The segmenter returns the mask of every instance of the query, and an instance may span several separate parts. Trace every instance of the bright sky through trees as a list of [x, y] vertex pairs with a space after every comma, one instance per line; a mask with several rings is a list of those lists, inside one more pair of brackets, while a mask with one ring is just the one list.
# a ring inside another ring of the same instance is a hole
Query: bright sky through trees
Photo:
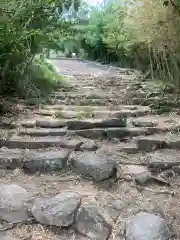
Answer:
[[98, 3], [102, 2], [104, 0], [86, 0], [89, 4], [96, 5]]

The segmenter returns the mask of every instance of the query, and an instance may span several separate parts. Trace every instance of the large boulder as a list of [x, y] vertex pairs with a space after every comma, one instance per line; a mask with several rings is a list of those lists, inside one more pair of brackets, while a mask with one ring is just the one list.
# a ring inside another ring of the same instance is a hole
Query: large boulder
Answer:
[[59, 227], [67, 227], [73, 224], [75, 219], [76, 214], [81, 202], [81, 197], [78, 193], [73, 191], [67, 190], [55, 196], [47, 198], [36, 198], [34, 202], [31, 210], [32, 214], [37, 221], [42, 224], [49, 225], [51, 225]]
[[72, 170], [77, 173], [85, 176], [90, 177], [97, 182], [102, 180], [107, 179], [112, 176], [116, 173], [116, 162], [107, 158], [106, 156], [102, 157], [102, 158], [94, 153], [90, 152], [92, 153], [87, 153], [80, 155], [82, 156], [77, 156], [72, 158]]
[[5, 185], [0, 185], [0, 219], [9, 222], [21, 222], [25, 221], [29, 219], [28, 208], [28, 200], [30, 196], [28, 192], [23, 188], [19, 186], [14, 184], [8, 184], [10, 185], [3, 184]]
[[170, 233], [165, 221], [161, 218], [160, 217], [153, 214], [148, 213], [144, 212], [140, 212], [134, 216], [127, 222], [126, 227], [126, 240], [169, 240], [170, 238]]
[[99, 212], [96, 206], [91, 203], [88, 203], [80, 209], [76, 217], [76, 220], [75, 227], [78, 232], [90, 238], [90, 239], [103, 240], [107, 240], [111, 232], [111, 227], [104, 219]]

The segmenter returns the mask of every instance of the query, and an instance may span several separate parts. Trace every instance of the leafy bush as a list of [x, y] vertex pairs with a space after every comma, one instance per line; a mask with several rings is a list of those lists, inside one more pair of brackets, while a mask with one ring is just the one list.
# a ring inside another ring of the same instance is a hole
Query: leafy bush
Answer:
[[[37, 54], [43, 53], [44, 49], [50, 49], [59, 47], [57, 43], [62, 36], [66, 35], [69, 30], [70, 32], [70, 23], [68, 23], [64, 17], [64, 13], [67, 13], [73, 2], [74, 11], [78, 9], [79, 4], [79, 0], [69, 1], [71, 0], [64, 0], [60, 1], [56, 0], [2, 0], [0, 4], [0, 80], [0, 94], [10, 95], [14, 94], [30, 95], [25, 93], [27, 88], [25, 86], [32, 85], [32, 89], [40, 85], [46, 87], [54, 84], [54, 75], [48, 70], [47, 63], [34, 59]], [[48, 80], [52, 77], [53, 79], [48, 84]], [[35, 85], [34, 78], [38, 81]], [[43, 84], [40, 82], [44, 81]]]
[[65, 86], [65, 80], [58, 74], [54, 68], [44, 57], [36, 56], [33, 60], [31, 64], [27, 67], [24, 73], [23, 78], [19, 80], [16, 86], [16, 95], [20, 96], [24, 98], [33, 97], [45, 97], [49, 93], [58, 87], [63, 86]]

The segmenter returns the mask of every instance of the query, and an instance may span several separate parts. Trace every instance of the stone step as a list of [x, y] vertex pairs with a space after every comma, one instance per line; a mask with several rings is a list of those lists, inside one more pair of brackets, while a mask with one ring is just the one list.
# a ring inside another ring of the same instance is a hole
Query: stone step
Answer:
[[18, 135], [21, 136], [26, 136], [24, 135], [35, 137], [55, 136], [59, 136], [61, 137], [66, 135], [71, 136], [77, 135], [83, 137], [88, 138], [103, 138], [103, 139], [107, 137], [111, 139], [112, 138], [118, 138], [120, 139], [126, 137], [133, 137], [143, 135], [151, 135], [164, 132], [164, 129], [160, 129], [155, 127], [151, 127], [147, 128], [139, 127], [135, 128], [131, 127], [115, 127], [105, 122], [104, 121], [104, 125], [99, 123], [99, 127], [93, 127], [97, 125], [95, 124], [83, 123], [82, 125], [78, 125], [82, 123], [77, 121], [77, 126], [73, 121], [73, 125], [69, 125], [69, 129], [67, 128], [23, 128], [19, 129]]
[[180, 127], [180, 116], [174, 114], [172, 115], [152, 115], [140, 117], [132, 119], [129, 119], [129, 121], [133, 126], [138, 127], [156, 127], [160, 129], [164, 129], [164, 131], [169, 130], [174, 131], [179, 129]]
[[111, 139], [112, 138], [123, 138], [128, 136], [129, 137], [133, 137], [141, 135], [147, 135], [148, 133], [148, 129], [146, 128], [107, 128], [106, 131], [106, 136]]
[[111, 128], [96, 128], [88, 129], [74, 130], [74, 133], [82, 137], [89, 138], [101, 138], [103, 139], [109, 137], [107, 138], [114, 139], [112, 138], [122, 139], [125, 137], [132, 137], [144, 135], [149, 135], [156, 134], [163, 131], [160, 131], [162, 130], [155, 127], [148, 128], [138, 127], [140, 128], [127, 127], [113, 127]]
[[20, 129], [18, 133], [18, 135], [26, 135], [34, 137], [53, 136], [65, 136], [67, 134], [68, 130], [65, 128], [26, 128], [28, 129], [24, 128], [26, 129]]
[[109, 103], [116, 105], [121, 104], [121, 101], [120, 101], [116, 99], [86, 99], [82, 98], [84, 99], [68, 99], [64, 100], [56, 99], [51, 99], [49, 100], [51, 104], [63, 104], [74, 105], [78, 105], [85, 106], [83, 105], [96, 106], [105, 106]]
[[75, 150], [80, 149], [80, 147], [83, 143], [84, 142], [74, 139], [72, 139], [70, 140], [66, 138], [54, 137], [44, 137], [30, 138], [23, 136], [24, 137], [19, 136], [15, 136], [6, 141], [4, 146], [8, 148], [14, 149], [18, 148], [19, 149], [35, 149], [42, 148], [55, 147], [59, 148], [60, 147], [69, 149], [73, 149]]
[[66, 122], [68, 122], [64, 119], [60, 120], [62, 119], [55, 119], [51, 117], [47, 118], [43, 117], [45, 118], [37, 118], [35, 121], [35, 123], [36, 127], [47, 128], [61, 128], [66, 126]]
[[177, 134], [172, 134], [169, 133], [165, 134], [157, 134], [150, 136], [141, 136], [136, 139], [137, 146], [139, 150], [144, 151], [153, 151], [153, 150], [166, 148], [173, 149], [180, 149], [180, 136]]
[[95, 119], [77, 120], [73, 120], [67, 121], [67, 125], [68, 129], [78, 130], [83, 129], [101, 128], [120, 127], [126, 127], [126, 118], [118, 119], [120, 118], [113, 118], [111, 119]]
[[122, 110], [126, 109], [131, 110], [135, 110], [139, 108], [141, 108], [144, 106], [134, 105], [122, 105], [112, 106], [114, 105], [106, 106], [97, 106], [83, 105], [85, 106], [79, 105], [67, 105], [58, 104], [54, 105], [41, 105], [42, 109], [53, 110], [65, 110], [80, 111], [84, 111], [88, 112], [89, 111], [106, 110], [113, 110], [111, 109], [118, 110]]
[[56, 117], [68, 119], [75, 118], [79, 119], [88, 118], [94, 117], [101, 118], [109, 117], [114, 118], [131, 117], [135, 117], [142, 116], [149, 114], [152, 112], [150, 108], [148, 107], [144, 107], [134, 110], [125, 109], [123, 110], [114, 110], [110, 111], [106, 110], [98, 111], [80, 111], [78, 112], [70, 110], [69, 111], [63, 110], [48, 110], [42, 109], [36, 112], [36, 114], [44, 116], [56, 116]]
[[[148, 167], [151, 171], [152, 172], [165, 171], [163, 170], [170, 169], [174, 171], [175, 172], [180, 173], [180, 150], [178, 149], [161, 149], [154, 152], [150, 153], [149, 154], [147, 160], [148, 160], [147, 163]], [[175, 170], [176, 168], [176, 171], [173, 170]]]
[[40, 151], [28, 150], [29, 151], [24, 150], [16, 149], [16, 151], [0, 151], [0, 168], [3, 169], [10, 169], [12, 170], [17, 168], [21, 168], [25, 170], [26, 172], [30, 173], [34, 173], [38, 171], [43, 172], [47, 172], [58, 171], [66, 167], [67, 162], [69, 155], [72, 151], [63, 149], [58, 150], [52, 149]]
[[50, 97], [53, 98], [63, 100], [67, 98], [72, 99], [80, 99], [84, 98], [89, 99], [103, 99], [108, 97], [108, 93], [106, 94], [102, 93], [104, 92], [99, 93], [95, 93], [93, 90], [93, 92], [89, 92], [89, 95], [86, 91], [86, 95], [83, 93], [75, 93], [69, 92], [67, 93], [59, 92], [51, 94]]

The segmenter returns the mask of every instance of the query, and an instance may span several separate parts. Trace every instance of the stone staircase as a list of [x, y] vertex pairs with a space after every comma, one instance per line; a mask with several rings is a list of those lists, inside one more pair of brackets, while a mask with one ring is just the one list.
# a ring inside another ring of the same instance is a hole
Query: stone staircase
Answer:
[[103, 66], [92, 63], [69, 60], [54, 60], [53, 63], [57, 69], [62, 74], [69, 76], [68, 80], [71, 87], [62, 91], [62, 87], [51, 95], [48, 104], [42, 102], [32, 110], [15, 120], [3, 116], [0, 122], [2, 128], [8, 132], [7, 137], [1, 139], [0, 160], [0, 178], [1, 182], [0, 195], [0, 218], [2, 222], [0, 229], [1, 239], [6, 240], [30, 239], [35, 240], [82, 240], [86, 239], [103, 240], [137, 240], [141, 239], [155, 240], [180, 239], [179, 225], [180, 221], [179, 207], [180, 139], [179, 133], [180, 119], [179, 115], [159, 115], [148, 106], [138, 105], [133, 105], [132, 96], [141, 94], [141, 98], [147, 98], [138, 90], [143, 77], [139, 71], [135, 70]]

